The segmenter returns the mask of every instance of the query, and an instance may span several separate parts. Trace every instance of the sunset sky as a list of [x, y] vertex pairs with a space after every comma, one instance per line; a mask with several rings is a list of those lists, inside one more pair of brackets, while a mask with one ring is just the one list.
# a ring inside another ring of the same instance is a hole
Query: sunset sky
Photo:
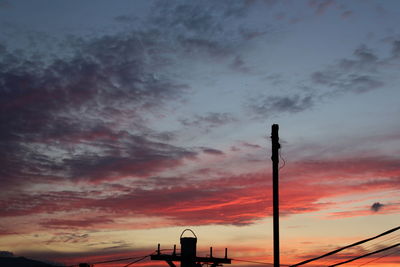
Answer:
[[[161, 242], [161, 249], [171, 249], [184, 229], [191, 228], [198, 237], [198, 254], [205, 256], [210, 246], [214, 247], [214, 256], [222, 258], [226, 247], [230, 258], [272, 263], [272, 209], [270, 128], [273, 123], [279, 124], [281, 143], [280, 197], [281, 219], [281, 263], [292, 264], [400, 226], [400, 1], [353, 0], [349, 1], [321, 0], [300, 1], [288, 0], [206, 1], [0, 0], [0, 250], [36, 259], [68, 264], [151, 254]], [[399, 242], [400, 232], [319, 262], [315, 266], [342, 261]], [[362, 266], [393, 266], [400, 261], [400, 248], [387, 256]], [[131, 266], [168, 266], [162, 262], [144, 261]], [[375, 258], [366, 258], [344, 266], [358, 266]], [[259, 264], [233, 262], [232, 266], [264, 266]]]

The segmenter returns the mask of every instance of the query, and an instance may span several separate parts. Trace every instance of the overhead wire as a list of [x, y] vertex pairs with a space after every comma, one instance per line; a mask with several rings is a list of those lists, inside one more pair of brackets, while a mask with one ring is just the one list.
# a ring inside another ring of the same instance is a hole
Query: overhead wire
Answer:
[[[372, 248], [377, 246], [378, 245], [383, 243], [384, 242], [393, 241], [386, 245], [388, 246], [392, 245], [400, 241], [400, 234], [398, 234], [393, 236], [392, 236], [384, 239], [380, 241], [369, 245], [364, 247], [365, 246], [362, 246], [365, 251], [369, 251]], [[324, 264], [328, 266], [334, 263], [337, 259], [332, 259], [328, 257], [324, 263]]]
[[127, 267], [133, 264], [143, 260], [151, 256], [151, 254], [149, 255], [147, 255], [143, 257], [128, 264], [123, 267]]
[[400, 239], [400, 234], [397, 234], [397, 235], [386, 237], [388, 238], [385, 238], [380, 241], [376, 242], [376, 243], [365, 246], [364, 249], [368, 250], [369, 249], [375, 246], [384, 242], [392, 241], [396, 241]]
[[[137, 260], [139, 261], [144, 259], [152, 255], [154, 252], [152, 253], [147, 255], [141, 256], [130, 257], [122, 258], [113, 259], [101, 261], [95, 262], [90, 262], [86, 264], [93, 265], [104, 264], [109, 263], [122, 261], [133, 260]], [[72, 267], [79, 266], [79, 264], [76, 264], [67, 266], [68, 267]], [[136, 263], [134, 262], [130, 263], [128, 264], [131, 264]]]
[[[261, 264], [273, 266], [275, 264], [266, 262], [253, 261], [238, 259], [230, 259], [233, 261], [245, 262], [250, 263]], [[284, 264], [280, 264], [280, 266], [289, 266], [291, 265]]]
[[273, 266], [273, 263], [262, 262], [254, 261], [245, 260], [235, 259], [231, 259], [232, 261], [236, 261], [250, 263], [261, 264]]
[[348, 260], [344, 261], [331, 265], [327, 266], [329, 267], [333, 267], [345, 264], [356, 260], [362, 258], [378, 253], [394, 248], [400, 245], [400, 243], [397, 243], [397, 244], [378, 250], [365, 254], [356, 257]]
[[306, 260], [293, 265], [289, 265], [292, 267], [303, 265], [310, 262], [329, 256], [337, 253], [345, 249], [355, 246], [359, 245], [386, 235], [396, 231], [400, 229], [400, 226], [398, 226], [375, 236], [370, 238], [365, 239], [351, 244], [332, 251], [324, 254], [320, 256], [312, 258], [313, 259]]
[[[373, 237], [362, 240], [335, 250], [314, 258], [292, 265], [288, 265], [280, 264], [283, 266], [288, 266], [293, 267], [305, 264], [334, 254], [348, 248], [359, 245], [364, 243], [386, 235], [396, 231], [400, 229], [400, 226], [391, 229]], [[102, 264], [115, 262], [127, 260], [134, 260], [123, 267], [127, 267], [145, 259], [151, 256], [154, 252], [145, 256], [128, 257], [88, 263], [93, 265], [96, 264]], [[377, 250], [355, 257], [351, 259], [330, 265], [328, 266], [331, 267], [338, 266], [347, 263], [385, 251], [389, 250], [396, 247], [400, 245], [400, 243], [396, 243], [396, 244]], [[245, 260], [239, 259], [232, 259], [232, 261], [237, 261], [251, 263], [268, 265], [273, 267], [273, 263], [254, 261]], [[400, 236], [400, 234], [394, 236], [375, 243], [366, 247], [369, 248], [376, 245], [390, 240], [397, 241]], [[398, 250], [392, 252], [373, 259], [358, 266], [363, 266], [370, 263], [393, 254]], [[71, 265], [67, 267], [79, 266], [77, 265]], [[19, 233], [13, 233], [19, 235]]]
[[147, 257], [148, 255], [144, 256], [133, 257], [125, 258], [117, 259], [102, 261], [98, 262], [94, 262], [90, 264], [102, 264], [115, 262], [127, 260], [135, 260], [143, 257]]
[[382, 257], [375, 258], [371, 260], [360, 265], [358, 265], [358, 267], [363, 266], [378, 260], [391, 255], [395, 253], [400, 251], [399, 249], [397, 249], [389, 253], [387, 253], [381, 256]]
[[283, 165], [279, 167], [279, 170], [283, 169], [285, 167], [286, 163], [285, 159], [283, 158], [281, 154], [282, 148], [283, 147], [280, 147], [279, 152], [279, 158], [283, 161]]
[[[366, 249], [369, 249], [373, 247], [380, 248], [376, 246], [385, 242], [386, 247], [387, 246], [389, 246], [399, 242], [400, 240], [400, 234], [398, 234], [396, 235], [381, 241], [374, 244], [372, 244], [366, 247]], [[399, 251], [399, 249], [396, 249], [392, 252], [390, 252], [383, 255], [379, 257], [373, 259], [360, 265], [361, 266], [363, 266], [371, 262], [373, 262], [380, 259], [385, 257], [391, 255], [397, 251]], [[381, 246], [383, 245], [379, 245]], [[388, 242], [389, 241], [391, 242]]]

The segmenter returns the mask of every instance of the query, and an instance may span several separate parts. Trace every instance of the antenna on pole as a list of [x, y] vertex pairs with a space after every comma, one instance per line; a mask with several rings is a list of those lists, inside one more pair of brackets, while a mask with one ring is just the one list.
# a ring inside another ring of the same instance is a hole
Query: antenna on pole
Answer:
[[278, 130], [279, 131], [279, 124], [273, 124], [271, 128], [272, 153], [271, 157], [273, 170], [273, 241], [274, 247], [273, 245], [274, 251], [274, 267], [279, 267], [280, 265], [279, 239], [279, 151], [280, 147]]
[[[180, 237], [181, 250], [180, 253], [176, 253], [176, 248], [174, 245], [174, 251], [172, 255], [169, 255], [160, 253], [160, 245], [158, 245], [157, 254], [151, 255], [151, 260], [162, 260], [166, 262], [171, 267], [176, 267], [175, 262], [180, 262], [180, 267], [196, 267], [203, 266], [206, 264], [212, 267], [222, 266], [222, 263], [231, 264], [231, 260], [227, 256], [227, 248], [225, 248], [225, 257], [223, 258], [214, 257], [212, 247], [210, 247], [210, 253], [209, 257], [200, 257], [196, 255], [197, 237], [193, 231], [189, 229], [185, 229], [182, 233]], [[190, 231], [194, 237], [183, 237], [183, 235], [186, 231]]]

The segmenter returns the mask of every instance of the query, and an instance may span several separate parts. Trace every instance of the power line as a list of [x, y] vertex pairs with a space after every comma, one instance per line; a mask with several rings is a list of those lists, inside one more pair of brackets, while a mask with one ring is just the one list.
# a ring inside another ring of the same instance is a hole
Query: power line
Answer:
[[364, 243], [375, 239], [380, 237], [391, 233], [400, 229], [400, 226], [394, 228], [384, 232], [376, 236], [362, 240], [346, 246], [340, 248], [327, 253], [317, 257], [307, 260], [301, 262], [296, 264], [290, 266], [293, 267], [303, 265], [310, 262], [329, 256], [348, 248], [359, 245]]
[[400, 245], [400, 243], [398, 243], [396, 244], [391, 246], [378, 250], [362, 255], [342, 262], [337, 263], [333, 265], [327, 266], [329, 267], [333, 267], [345, 264], [346, 263], [348, 263], [364, 257], [365, 257], [378, 253], [394, 248]]
[[279, 167], [279, 171], [280, 170], [284, 168], [286, 164], [286, 160], [282, 157], [281, 153], [282, 147], [279, 151], [279, 158], [283, 161], [283, 165]]
[[148, 257], [150, 257], [151, 253], [150, 255], [147, 255], [143, 257], [128, 264], [123, 267], [127, 267], [133, 264], [143, 260]]
[[[93, 262], [92, 263], [88, 263], [89, 265], [102, 264], [116, 262], [120, 261], [133, 260], [139, 259], [139, 261], [144, 259], [144, 258], [148, 257], [153, 254], [152, 253], [144, 256], [129, 257], [125, 258], [112, 259], [103, 261]], [[68, 267], [80, 266], [78, 265], [80, 264], [76, 264], [67, 266]], [[134, 263], [129, 263], [131, 264], [135, 263], [133, 262]]]
[[239, 259], [230, 259], [233, 261], [245, 262], [249, 263], [262, 264], [273, 266], [273, 263], [260, 262], [256, 261], [241, 260]]
[[379, 257], [364, 263], [358, 266], [358, 267], [366, 265], [372, 262], [376, 261], [380, 259], [391, 255], [399, 251], [400, 250], [395, 250], [391, 252], [381, 256], [382, 257]]
[[[391, 237], [385, 238], [384, 239], [380, 241], [369, 245], [363, 248], [365, 252], [373, 250], [370, 248], [374, 248], [377, 249], [377, 245], [382, 243], [385, 242], [392, 241], [384, 245], [388, 246], [392, 245], [399, 241], [400, 241], [400, 234], [398, 234]], [[330, 259], [328, 258], [326, 263], [324, 263], [328, 266], [334, 263], [337, 259]], [[371, 261], [371, 262], [376, 260], [380, 258], [376, 258]], [[389, 253], [388, 255], [392, 254], [393, 253]], [[383, 247], [383, 245], [379, 246], [382, 247]], [[365, 264], [360, 265], [361, 266]], [[366, 264], [369, 262], [365, 263]]]
[[358, 265], [358, 267], [366, 265], [370, 263], [381, 259], [391, 255], [399, 251], [398, 249], [396, 250], [395, 250], [391, 252], [374, 259], [363, 263], [363, 264]]
[[379, 244], [390, 241], [398, 241], [396, 240], [400, 239], [400, 234], [398, 234], [396, 235], [387, 237], [380, 241], [373, 244], [368, 245], [363, 248], [367, 250], [368, 250], [373, 247]]
[[[254, 261], [245, 260], [237, 259], [230, 259], [233, 261], [245, 262], [250, 263], [261, 264], [273, 266], [275, 264], [271, 263], [264, 262]], [[284, 264], [280, 264], [280, 266], [289, 266], [291, 265]]]
[[147, 257], [150, 255], [145, 255], [147, 256], [143, 256], [133, 257], [123, 258], [111, 260], [96, 262], [90, 264], [102, 264], [115, 262], [127, 260], [134, 260], [145, 257]]

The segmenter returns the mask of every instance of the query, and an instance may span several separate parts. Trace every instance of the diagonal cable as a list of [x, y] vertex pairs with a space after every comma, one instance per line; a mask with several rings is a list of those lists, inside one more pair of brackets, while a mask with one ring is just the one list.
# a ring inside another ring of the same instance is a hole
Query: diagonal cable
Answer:
[[384, 232], [376, 236], [362, 240], [346, 246], [340, 248], [322, 255], [311, 259], [307, 260], [301, 262], [290, 266], [291, 267], [299, 266], [322, 258], [325, 257], [332, 255], [341, 251], [348, 248], [359, 245], [364, 243], [375, 239], [380, 237], [391, 233], [396, 231], [400, 229], [400, 226], [394, 228]]
[[333, 267], [345, 264], [356, 260], [362, 258], [378, 253], [394, 248], [400, 245], [400, 243], [397, 243], [397, 244], [378, 250], [362, 255], [351, 259], [328, 266], [329, 267]]

